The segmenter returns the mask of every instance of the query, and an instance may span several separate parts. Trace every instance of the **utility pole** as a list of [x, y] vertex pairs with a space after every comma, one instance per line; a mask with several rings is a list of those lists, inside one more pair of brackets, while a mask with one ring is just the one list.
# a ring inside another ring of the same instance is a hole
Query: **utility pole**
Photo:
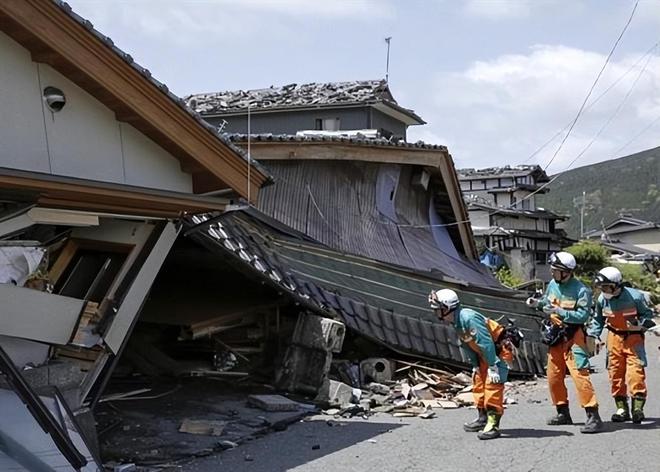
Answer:
[[586, 193], [583, 189], [582, 198], [581, 212], [580, 223], [580, 239], [584, 239], [584, 213], [586, 201]]
[[388, 83], [389, 73], [389, 67], [390, 47], [390, 42], [392, 38], [393, 37], [387, 37], [386, 36], [385, 41], [387, 44], [387, 52], [386, 71], [386, 75], [385, 80], [386, 78], [386, 83]]

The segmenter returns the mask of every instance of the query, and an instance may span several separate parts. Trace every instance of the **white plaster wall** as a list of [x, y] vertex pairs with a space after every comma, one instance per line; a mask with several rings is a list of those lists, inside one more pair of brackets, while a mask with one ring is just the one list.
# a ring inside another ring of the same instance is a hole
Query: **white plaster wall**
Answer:
[[[180, 169], [178, 160], [130, 125], [116, 121], [114, 112], [48, 65], [33, 63], [29, 52], [5, 34], [0, 32], [0, 167], [6, 167], [107, 182], [121, 183], [144, 187], [192, 193], [192, 177]], [[42, 91], [47, 86], [57, 87], [64, 92], [67, 102], [61, 112], [53, 113], [43, 104]]]
[[42, 172], [49, 172], [49, 168], [40, 89], [37, 73], [37, 64], [31, 61], [30, 53], [0, 31], [0, 166]]
[[121, 123], [120, 126], [122, 141], [125, 166], [125, 182], [131, 185], [161, 188], [184, 192], [192, 192], [192, 175], [181, 172], [180, 163], [177, 159], [165, 152], [156, 144], [129, 124]]

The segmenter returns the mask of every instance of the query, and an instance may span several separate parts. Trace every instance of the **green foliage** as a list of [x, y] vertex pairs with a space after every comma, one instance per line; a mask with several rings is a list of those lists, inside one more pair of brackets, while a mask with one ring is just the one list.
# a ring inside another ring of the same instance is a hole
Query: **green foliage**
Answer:
[[510, 288], [514, 288], [521, 284], [525, 281], [514, 275], [508, 267], [502, 266], [495, 272], [495, 276], [500, 283], [505, 286]]
[[591, 279], [597, 271], [606, 266], [610, 265], [609, 260], [610, 255], [609, 251], [598, 242], [589, 240], [583, 240], [565, 249], [575, 257], [577, 265], [575, 273], [581, 280], [586, 281], [591, 285]]
[[658, 177], [660, 173], [660, 147], [629, 156], [582, 167], [564, 172], [549, 186], [550, 192], [544, 195], [537, 195], [537, 205], [558, 213], [569, 215], [570, 219], [562, 224], [569, 236], [576, 239], [580, 237], [580, 211], [582, 207], [582, 192], [585, 191], [584, 208], [584, 231], [598, 230], [616, 219], [620, 213], [626, 213], [640, 219], [651, 221], [660, 221], [660, 195]]
[[656, 282], [655, 278], [644, 266], [635, 264], [614, 264], [622, 273], [623, 280], [629, 282], [632, 287], [645, 291], [651, 292], [653, 303], [660, 303], [660, 285]]

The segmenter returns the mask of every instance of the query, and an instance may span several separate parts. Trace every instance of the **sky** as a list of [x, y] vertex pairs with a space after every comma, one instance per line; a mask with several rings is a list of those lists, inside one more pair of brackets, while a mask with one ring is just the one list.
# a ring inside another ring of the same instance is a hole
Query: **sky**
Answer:
[[389, 84], [397, 103], [418, 113], [428, 124], [408, 128], [408, 140], [447, 145], [458, 168], [530, 164], [539, 164], [551, 174], [660, 146], [660, 0], [639, 0], [635, 14], [572, 129], [567, 133], [636, 4], [632, 0], [201, 0], [68, 0], [70, 6], [179, 96], [205, 92], [260, 88], [298, 83], [384, 79], [387, 55], [386, 37], [390, 37]]

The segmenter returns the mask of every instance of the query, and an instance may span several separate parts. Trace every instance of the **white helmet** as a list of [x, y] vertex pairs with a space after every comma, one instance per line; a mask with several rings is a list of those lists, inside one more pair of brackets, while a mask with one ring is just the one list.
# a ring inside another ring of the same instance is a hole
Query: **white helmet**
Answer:
[[457, 294], [453, 290], [447, 289], [441, 289], [433, 292], [432, 293], [429, 300], [432, 308], [434, 309], [445, 308], [449, 310], [453, 310], [458, 306], [460, 302]]
[[577, 264], [574, 256], [567, 252], [563, 252], [552, 253], [549, 260], [551, 269], [555, 269], [563, 271], [571, 272], [575, 270]]
[[613, 284], [618, 287], [622, 282], [622, 275], [619, 269], [615, 267], [605, 267], [599, 271], [595, 277], [594, 281], [595, 285], [609, 284]]

